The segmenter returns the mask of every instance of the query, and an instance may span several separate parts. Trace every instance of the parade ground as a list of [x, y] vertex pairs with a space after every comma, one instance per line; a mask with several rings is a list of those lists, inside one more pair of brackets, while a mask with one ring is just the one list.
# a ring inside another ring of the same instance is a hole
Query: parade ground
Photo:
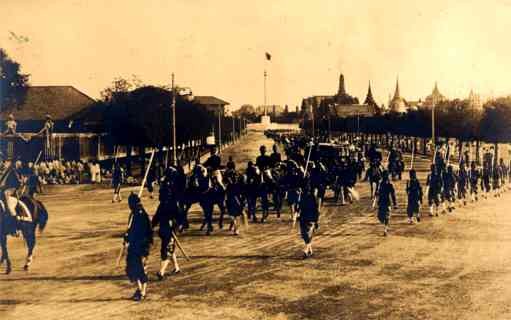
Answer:
[[[111, 188], [88, 185], [50, 187], [39, 198], [48, 208], [50, 215], [47, 229], [39, 236], [31, 271], [22, 271], [26, 252], [21, 239], [9, 238], [13, 272], [9, 275], [0, 274], [0, 319], [181, 319], [511, 319], [511, 190], [499, 199], [491, 198], [434, 218], [428, 217], [425, 205], [421, 224], [408, 225], [405, 211], [406, 205], [404, 180], [396, 182], [399, 208], [392, 214], [390, 235], [386, 237], [371, 208], [368, 183], [358, 182], [361, 200], [350, 205], [340, 206], [327, 201], [322, 209], [320, 225], [314, 240], [314, 257], [303, 261], [301, 251], [303, 244], [297, 229], [292, 229], [287, 209], [279, 221], [273, 213], [267, 222], [251, 224], [236, 237], [225, 228], [219, 231], [216, 223], [211, 237], [200, 231], [201, 212], [197, 206], [192, 208], [190, 230], [180, 235], [180, 240], [191, 258], [188, 262], [179, 254], [182, 273], [158, 282], [155, 275], [159, 267], [159, 237], [155, 241], [148, 264], [150, 279], [146, 300], [138, 304], [130, 299], [133, 289], [124, 274], [124, 262], [117, 268], [115, 263], [127, 224], [129, 211], [126, 200], [130, 189], [123, 189], [124, 202], [111, 204]], [[255, 160], [261, 143], [269, 147], [274, 143], [259, 132], [251, 132], [239, 142], [222, 151], [223, 163], [232, 155], [239, 169], [245, 167], [248, 160]], [[417, 157], [415, 164], [423, 183], [430, 159]], [[150, 215], [154, 214], [158, 202], [144, 195], [143, 203]]]

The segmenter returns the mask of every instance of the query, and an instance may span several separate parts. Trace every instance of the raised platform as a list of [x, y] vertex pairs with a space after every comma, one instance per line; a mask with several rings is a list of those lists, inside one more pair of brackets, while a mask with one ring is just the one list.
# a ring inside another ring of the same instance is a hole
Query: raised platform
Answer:
[[251, 131], [255, 131], [276, 130], [295, 130], [299, 132], [300, 128], [298, 123], [289, 124], [273, 123], [250, 123], [247, 125], [247, 129]]

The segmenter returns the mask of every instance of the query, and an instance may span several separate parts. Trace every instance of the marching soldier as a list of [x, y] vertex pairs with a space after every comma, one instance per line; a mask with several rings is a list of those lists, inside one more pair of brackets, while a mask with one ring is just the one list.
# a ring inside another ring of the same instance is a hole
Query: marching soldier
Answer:
[[472, 202], [477, 201], [478, 201], [478, 192], [479, 182], [481, 175], [479, 170], [476, 166], [476, 162], [472, 160], [470, 170], [468, 174], [469, 178], [470, 188], [471, 200]]
[[467, 192], [467, 187], [469, 183], [469, 178], [468, 173], [465, 167], [465, 163], [466, 162], [462, 161], [460, 163], [460, 167], [458, 171], [458, 200], [465, 205], [466, 205]]
[[[172, 189], [172, 185], [173, 181], [172, 177], [172, 173], [168, 173], [161, 185], [159, 197], [160, 203], [154, 216], [151, 223], [152, 230], [159, 226], [159, 230], [158, 234], [161, 240], [161, 247], [160, 251], [161, 259], [160, 269], [157, 273], [157, 277], [160, 281], [164, 279], [166, 270], [171, 258], [174, 266], [173, 274], [179, 273], [180, 271], [175, 251], [175, 241], [174, 236], [179, 216], [179, 208], [176, 196]], [[176, 169], [173, 173], [177, 174]]]
[[378, 218], [380, 223], [384, 225], [384, 236], [388, 236], [388, 231], [390, 220], [391, 206], [397, 209], [397, 205], [394, 186], [390, 181], [388, 171], [384, 171], [382, 175], [382, 181], [378, 189], [376, 196], [377, 196], [378, 210]]
[[122, 197], [120, 192], [123, 179], [123, 171], [119, 163], [115, 161], [114, 167], [112, 173], [112, 186], [114, 190], [112, 201], [112, 203], [116, 202], [120, 202], [122, 201]]
[[303, 258], [305, 259], [311, 257], [313, 253], [312, 246], [312, 240], [314, 231], [317, 226], [318, 221], [319, 217], [319, 209], [317, 201], [315, 196], [309, 183], [305, 183], [304, 188], [303, 186], [300, 201], [298, 206], [300, 214], [299, 220], [300, 226], [301, 236], [305, 244], [303, 252]]
[[284, 180], [285, 189], [287, 192], [287, 201], [291, 212], [291, 216], [292, 222], [296, 220], [300, 195], [300, 187], [302, 180], [303, 175], [300, 169], [297, 164], [293, 161], [288, 161], [287, 171]]
[[370, 166], [367, 171], [366, 174], [364, 181], [369, 181], [371, 192], [371, 199], [373, 199], [374, 198], [379, 186], [381, 180], [382, 172], [381, 166], [380, 166], [378, 162], [374, 161], [375, 162], [371, 162]]
[[483, 166], [481, 182], [481, 189], [483, 193], [484, 198], [486, 199], [491, 191], [491, 175], [492, 177], [491, 168], [491, 164], [485, 162]]
[[150, 248], [153, 243], [153, 234], [150, 220], [137, 195], [132, 193], [127, 200], [131, 211], [129, 227], [124, 239], [127, 248], [126, 263], [126, 273], [130, 281], [137, 284], [137, 288], [132, 298], [136, 301], [141, 301], [146, 297], [146, 293], [148, 278], [145, 269], [145, 263], [150, 251]]
[[205, 167], [208, 168], [209, 172], [215, 171], [221, 168], [221, 159], [217, 151], [217, 149], [216, 147], [212, 147], [210, 153], [210, 157], [208, 158], [204, 164]]
[[427, 182], [426, 182], [428, 190], [428, 203], [430, 210], [429, 216], [438, 216], [438, 211], [440, 204], [441, 200], [442, 188], [443, 182], [442, 175], [439, 168], [435, 164], [431, 164], [431, 171], [427, 178]]
[[423, 198], [423, 194], [422, 187], [419, 180], [418, 180], [416, 175], [416, 171], [412, 169], [409, 172], [409, 180], [407, 181], [406, 190], [408, 197], [407, 212], [408, 218], [408, 222], [413, 225], [413, 216], [415, 215], [417, 222], [420, 222], [420, 208], [422, 204]]
[[256, 211], [257, 200], [261, 181], [261, 175], [259, 169], [254, 165], [252, 161], [249, 161], [247, 165], [245, 176], [246, 176], [246, 180], [244, 186], [244, 191], [247, 201], [248, 217], [252, 219], [253, 222], [257, 222]]
[[492, 186], [495, 192], [494, 196], [496, 197], [500, 197], [501, 195], [501, 189], [502, 185], [501, 181], [503, 176], [503, 169], [501, 165], [496, 163], [495, 164], [493, 170], [493, 186]]
[[233, 231], [234, 235], [239, 235], [239, 224], [238, 222], [243, 213], [243, 202], [242, 191], [241, 178], [233, 168], [228, 168], [225, 173], [226, 187], [226, 205], [228, 214], [231, 218], [231, 222], [229, 230]]
[[326, 191], [326, 169], [320, 161], [315, 162], [311, 164], [310, 179], [312, 189], [317, 198], [318, 206], [321, 209], [324, 199]]
[[280, 153], [279, 152], [278, 148], [276, 144], [274, 144], [272, 148], [273, 148], [273, 152], [270, 156], [272, 164], [273, 169], [274, 168], [281, 162], [282, 162], [282, 158]]
[[443, 176], [443, 197], [444, 201], [443, 206], [443, 210], [445, 210], [445, 201], [449, 202], [448, 203], [448, 211], [451, 212], [454, 210], [455, 194], [455, 190], [457, 182], [458, 179], [453, 170], [452, 164], [447, 167], [447, 171]]
[[271, 156], [266, 155], [266, 148], [264, 145], [260, 146], [260, 154], [256, 159], [256, 166], [257, 166], [261, 173], [266, 170], [272, 168], [272, 161], [270, 157]]

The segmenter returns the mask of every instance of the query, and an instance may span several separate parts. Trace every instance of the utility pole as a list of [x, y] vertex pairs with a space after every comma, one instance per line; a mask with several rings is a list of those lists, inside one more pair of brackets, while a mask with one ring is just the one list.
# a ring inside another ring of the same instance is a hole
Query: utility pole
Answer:
[[311, 104], [311, 111], [312, 127], [312, 136], [314, 139], [315, 135], [315, 127], [314, 110], [314, 106], [315, 105]]
[[267, 72], [268, 71], [264, 70], [264, 116], [268, 115], [267, 114], [267, 81]]
[[172, 137], [173, 157], [173, 164], [177, 166], [177, 152], [176, 133], [176, 98], [175, 81], [175, 77], [173, 72], [172, 75]]
[[234, 144], [236, 134], [235, 125], [235, 117], [233, 113], [232, 116], [232, 141]]
[[219, 153], [220, 153], [222, 145], [221, 130], [222, 130], [221, 125], [222, 110], [223, 109], [219, 108], [218, 119], [218, 149]]
[[[435, 128], [435, 104], [433, 104], [432, 107], [432, 147], [434, 153], [436, 149], [436, 145]], [[436, 155], [433, 155], [433, 159], [435, 156]]]

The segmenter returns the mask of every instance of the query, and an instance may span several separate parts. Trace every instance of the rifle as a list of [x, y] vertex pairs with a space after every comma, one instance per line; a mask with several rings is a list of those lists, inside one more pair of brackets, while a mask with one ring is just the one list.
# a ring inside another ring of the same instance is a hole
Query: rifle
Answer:
[[182, 246], [176, 234], [172, 230], [172, 237], [173, 237], [175, 241], [177, 246], [183, 255], [186, 259], [186, 260], [190, 260], [190, 258], [185, 251]]

